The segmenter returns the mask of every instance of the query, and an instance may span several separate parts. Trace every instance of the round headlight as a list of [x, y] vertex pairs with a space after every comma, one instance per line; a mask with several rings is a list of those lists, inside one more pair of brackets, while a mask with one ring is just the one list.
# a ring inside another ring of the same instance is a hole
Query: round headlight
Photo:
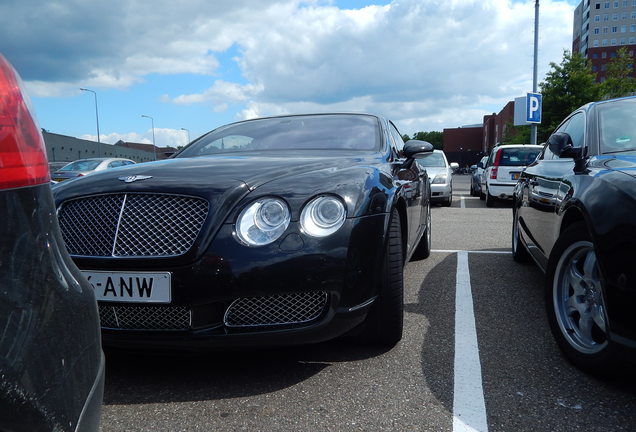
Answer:
[[341, 200], [333, 196], [326, 195], [317, 197], [313, 199], [306, 205], [301, 214], [300, 221], [302, 229], [309, 235], [315, 237], [323, 237], [331, 234], [338, 230], [344, 223], [346, 216], [346, 212], [345, 207]]
[[287, 228], [289, 224], [291, 216], [288, 206], [283, 200], [276, 198], [262, 198], [252, 203], [241, 212], [236, 223], [236, 231], [237, 235], [242, 242], [250, 246], [262, 246], [273, 242], [279, 238]]

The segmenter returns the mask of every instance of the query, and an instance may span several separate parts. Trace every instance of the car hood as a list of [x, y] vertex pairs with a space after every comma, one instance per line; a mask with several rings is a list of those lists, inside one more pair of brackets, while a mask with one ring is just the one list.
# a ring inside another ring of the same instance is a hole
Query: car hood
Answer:
[[616, 171], [618, 171], [636, 178], [636, 155], [613, 155], [602, 163], [607, 168]]
[[448, 168], [446, 167], [425, 167], [426, 170], [430, 179], [432, 180], [436, 176], [440, 174], [444, 174], [448, 173]]
[[[366, 158], [370, 165], [378, 162], [379, 153], [345, 154], [339, 157], [327, 157], [316, 154], [305, 154], [301, 155], [288, 153], [275, 156], [255, 155], [244, 156], [230, 155], [192, 158], [178, 158], [161, 161], [137, 164], [94, 173], [88, 176], [62, 182], [52, 187], [58, 208], [63, 201], [89, 195], [112, 193], [156, 193], [204, 197], [210, 204], [213, 225], [217, 225], [223, 221], [240, 200], [250, 192], [266, 184], [284, 183], [288, 188], [296, 184], [297, 193], [302, 193], [305, 188], [298, 185], [312, 178], [324, 185], [332, 177], [339, 177], [334, 173], [344, 171], [353, 166], [359, 167]], [[277, 188], [273, 193], [280, 193]]]

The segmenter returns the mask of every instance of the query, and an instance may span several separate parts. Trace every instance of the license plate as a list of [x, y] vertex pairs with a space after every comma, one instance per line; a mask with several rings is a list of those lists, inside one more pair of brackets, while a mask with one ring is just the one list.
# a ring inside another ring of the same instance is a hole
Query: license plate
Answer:
[[520, 173], [516, 172], [518, 173], [511, 173], [511, 179], [514, 180], [518, 180], [520, 175]]
[[171, 299], [171, 274], [167, 272], [147, 273], [149, 272], [120, 272], [86, 271], [81, 271], [86, 277], [93, 287], [96, 299], [102, 301], [144, 303], [170, 303]]

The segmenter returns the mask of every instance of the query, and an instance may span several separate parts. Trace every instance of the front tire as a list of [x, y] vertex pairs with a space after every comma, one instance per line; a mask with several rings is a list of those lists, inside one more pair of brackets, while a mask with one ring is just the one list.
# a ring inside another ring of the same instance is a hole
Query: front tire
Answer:
[[399, 214], [394, 210], [391, 217], [384, 254], [384, 258], [378, 290], [378, 295], [364, 323], [361, 335], [362, 340], [378, 345], [392, 347], [401, 340], [403, 332], [403, 313], [404, 309], [403, 298], [403, 261], [401, 227]]
[[564, 354], [573, 364], [592, 373], [603, 374], [611, 373], [619, 361], [619, 355], [615, 346], [608, 337], [610, 327], [605, 306], [603, 286], [593, 242], [585, 224], [578, 223], [566, 229], [558, 239], [550, 256], [546, 277], [546, 307], [551, 330], [558, 345]]
[[452, 204], [452, 188], [451, 191], [447, 200], [442, 203], [442, 206], [446, 207], [450, 207]]
[[528, 262], [529, 258], [529, 253], [526, 248], [523, 244], [520, 237], [520, 232], [518, 211], [515, 209], [515, 205], [513, 203], [513, 215], [512, 238], [512, 255], [514, 260], [519, 263], [524, 263]]
[[431, 211], [430, 200], [427, 206], [426, 231], [420, 240], [411, 258], [411, 261], [421, 260], [429, 257], [430, 256], [432, 240], [431, 242]]

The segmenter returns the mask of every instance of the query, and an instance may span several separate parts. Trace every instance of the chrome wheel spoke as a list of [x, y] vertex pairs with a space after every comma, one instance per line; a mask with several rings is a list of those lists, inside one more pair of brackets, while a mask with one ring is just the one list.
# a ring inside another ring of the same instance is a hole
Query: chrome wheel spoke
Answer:
[[596, 260], [595, 252], [591, 249], [586, 255], [583, 267], [584, 275], [589, 278], [597, 280], [598, 278], [596, 277], [597, 273]]
[[604, 308], [602, 304], [597, 304], [592, 307], [591, 314], [592, 318], [594, 322], [603, 333], [607, 333], [606, 326], [606, 322]]
[[582, 342], [588, 345], [595, 344], [594, 340], [592, 336], [593, 324], [594, 323], [592, 315], [588, 308], [585, 314], [581, 314], [578, 324], [578, 331], [581, 338]]
[[582, 296], [586, 293], [583, 285], [584, 275], [580, 273], [577, 267], [577, 261], [572, 261], [570, 266], [569, 271], [566, 275], [565, 281], [573, 290], [575, 296]]

